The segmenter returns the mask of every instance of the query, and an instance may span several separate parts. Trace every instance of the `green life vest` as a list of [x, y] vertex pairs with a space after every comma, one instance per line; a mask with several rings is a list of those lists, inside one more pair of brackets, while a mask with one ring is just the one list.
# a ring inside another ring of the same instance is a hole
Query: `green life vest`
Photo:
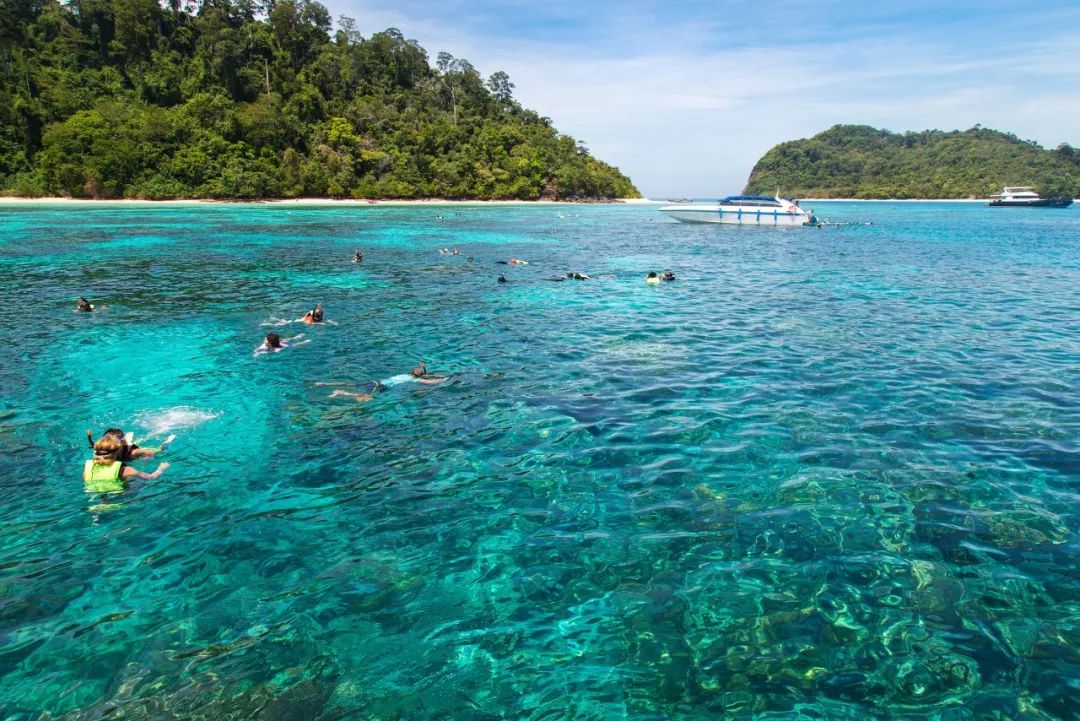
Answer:
[[83, 477], [87, 493], [118, 493], [124, 491], [124, 484], [122, 478], [122, 462], [116, 461], [110, 464], [95, 464], [93, 460], [85, 461]]

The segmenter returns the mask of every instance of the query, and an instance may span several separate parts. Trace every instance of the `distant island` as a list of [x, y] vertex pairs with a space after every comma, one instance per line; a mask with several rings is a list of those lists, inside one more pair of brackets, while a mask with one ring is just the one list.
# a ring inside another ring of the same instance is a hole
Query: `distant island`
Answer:
[[100, 0], [62, 3], [54, 0], [0, 4], [0, 196], [169, 199], [260, 199], [297, 197], [594, 200], [641, 197], [631, 181], [617, 169], [593, 157], [583, 142], [558, 132], [549, 119], [523, 107], [513, 98], [513, 82], [500, 71], [485, 79], [468, 61], [441, 52], [432, 68], [425, 50], [394, 28], [362, 38], [351, 18], [339, 18], [335, 32], [325, 6], [304, 0], [207, 0], [197, 3], [149, 0]]
[[969, 130], [947, 132], [936, 130], [896, 133], [859, 125], [837, 125], [810, 138], [781, 143], [771, 149], [755, 164], [744, 192], [750, 194], [781, 192], [788, 196], [811, 198], [905, 199], [956, 199], [987, 196], [1007, 185], [1033, 186], [1045, 197], [1073, 197], [1080, 192], [1080, 149], [1063, 144], [1051, 151], [1031, 142], [1010, 134], [977, 126]]

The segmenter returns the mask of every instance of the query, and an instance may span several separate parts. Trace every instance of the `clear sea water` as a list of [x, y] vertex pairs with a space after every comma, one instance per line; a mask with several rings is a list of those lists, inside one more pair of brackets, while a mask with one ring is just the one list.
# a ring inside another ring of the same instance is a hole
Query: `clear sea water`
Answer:
[[[1031, 211], [958, 204], [818, 204], [818, 214], [874, 225], [782, 230], [678, 225], [642, 206], [293, 208], [264, 206], [0, 208], [0, 471], [0, 718], [5, 719], [738, 719], [1077, 719], [1080, 705], [1080, 209]], [[165, 475], [106, 498], [84, 493], [85, 430], [130, 429], [148, 445], [176, 432]], [[367, 403], [330, 396], [329, 382], [365, 383], [406, 372], [420, 360], [451, 377], [439, 386], [391, 386]], [[254, 359], [251, 352], [266, 332], [306, 333], [311, 343]], [[336, 326], [265, 325], [300, 316], [318, 301]], [[641, 281], [648, 270], [675, 271], [678, 281], [652, 288]], [[105, 307], [90, 315], [72, 312], [79, 294]], [[589, 282], [543, 280], [566, 271], [587, 272]], [[512, 256], [530, 261], [525, 268], [495, 264]]]

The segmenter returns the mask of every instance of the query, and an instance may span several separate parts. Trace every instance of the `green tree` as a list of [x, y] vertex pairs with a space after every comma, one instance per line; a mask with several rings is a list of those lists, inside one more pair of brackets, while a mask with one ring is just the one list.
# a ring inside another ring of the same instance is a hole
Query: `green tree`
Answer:
[[363, 39], [352, 20], [343, 17], [332, 37], [330, 17], [324, 5], [308, 0], [13, 0], [0, 4], [0, 193], [67, 194], [83, 197], [270, 197], [302, 194], [369, 197], [453, 197], [580, 198], [638, 194], [626, 176], [588, 154], [583, 143], [559, 134], [548, 119], [517, 105], [508, 75], [497, 71], [485, 81], [469, 62], [443, 53], [431, 68], [426, 51], [394, 27]]

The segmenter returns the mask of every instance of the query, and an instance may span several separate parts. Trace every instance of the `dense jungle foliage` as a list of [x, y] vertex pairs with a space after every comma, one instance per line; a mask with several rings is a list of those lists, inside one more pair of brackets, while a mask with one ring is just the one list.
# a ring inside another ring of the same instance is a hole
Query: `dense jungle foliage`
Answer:
[[394, 28], [361, 38], [352, 19], [341, 17], [334, 31], [327, 8], [310, 0], [1, 0], [0, 5], [0, 193], [27, 196], [61, 195], [95, 198], [256, 198], [293, 197], [586, 199], [639, 196], [631, 181], [616, 169], [592, 157], [584, 144], [554, 130], [549, 119], [519, 106], [508, 75], [498, 71], [485, 80], [469, 62], [441, 52], [433, 69], [424, 50]]
[[1051, 151], [1007, 133], [977, 127], [964, 131], [931, 131], [894, 133], [866, 126], [838, 125], [807, 139], [782, 143], [769, 150], [753, 168], [745, 193], [774, 193], [778, 186], [784, 194], [800, 197], [885, 199], [890, 198], [954, 198], [983, 197], [1001, 190], [1002, 186], [1034, 186], [1045, 197], [1072, 197], [1080, 193], [1080, 150], [1064, 144]]

